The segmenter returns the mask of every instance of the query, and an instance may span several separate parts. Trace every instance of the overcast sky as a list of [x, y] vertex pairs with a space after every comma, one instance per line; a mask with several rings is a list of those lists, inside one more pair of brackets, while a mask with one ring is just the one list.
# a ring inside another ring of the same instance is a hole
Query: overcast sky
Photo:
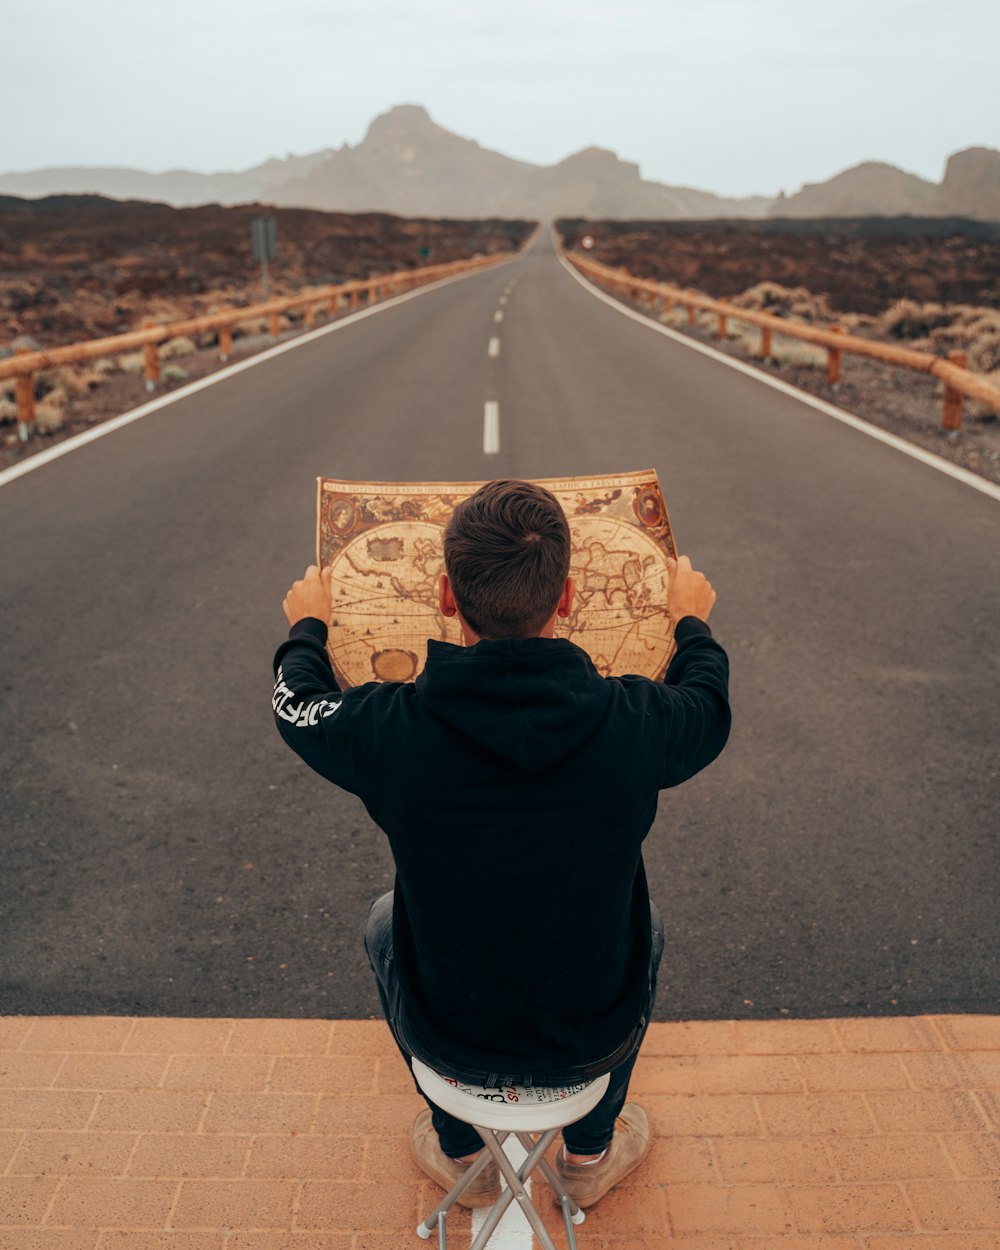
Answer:
[[514, 157], [548, 165], [590, 144], [607, 147], [641, 166], [642, 177], [730, 194], [789, 192], [864, 160], [877, 158], [939, 181], [947, 154], [974, 144], [1000, 148], [1000, 3], [996, 0], [486, 0], [182, 0], [155, 4], [118, 0], [3, 0], [0, 17], [4, 57], [0, 173], [57, 165], [124, 165], [147, 169], [239, 170], [267, 158], [360, 142], [372, 118], [397, 103], [422, 103], [440, 125]]

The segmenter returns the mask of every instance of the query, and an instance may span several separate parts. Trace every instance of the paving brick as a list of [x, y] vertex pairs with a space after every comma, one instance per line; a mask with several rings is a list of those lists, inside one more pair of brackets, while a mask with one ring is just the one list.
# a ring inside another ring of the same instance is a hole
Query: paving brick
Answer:
[[254, 1140], [246, 1170], [247, 1177], [267, 1177], [293, 1179], [356, 1180], [361, 1177], [364, 1157], [364, 1143], [356, 1137], [336, 1137], [320, 1135], [302, 1136], [263, 1136]]
[[249, 1135], [245, 1136], [218, 1134], [166, 1134], [150, 1133], [142, 1136], [128, 1166], [128, 1175], [136, 1177], [191, 1178], [236, 1178], [242, 1175], [252, 1139]]
[[709, 1093], [752, 1093], [802, 1091], [803, 1085], [796, 1059], [788, 1056], [748, 1055], [732, 1057], [699, 1057], [695, 1062], [695, 1072], [701, 1091]]
[[328, 1048], [325, 1053], [332, 1055], [361, 1056], [375, 1055], [380, 1056], [395, 1055], [399, 1053], [385, 1020], [379, 1019], [351, 1021], [332, 1021]]
[[729, 1184], [756, 1182], [789, 1183], [809, 1182], [816, 1183], [831, 1183], [837, 1180], [837, 1175], [829, 1157], [824, 1141], [818, 1138], [799, 1137], [795, 1138], [743, 1138], [731, 1140], [719, 1139], [715, 1142], [715, 1153], [722, 1179]]
[[874, 1132], [874, 1126], [862, 1095], [855, 1093], [819, 1093], [804, 1095], [765, 1094], [757, 1096], [757, 1103], [767, 1133], [774, 1136], [790, 1136], [795, 1137], [831, 1134], [858, 1135]]
[[776, 1020], [772, 1021], [739, 1021], [736, 1026], [743, 1051], [750, 1054], [779, 1054], [838, 1053], [843, 1049], [829, 1021], [815, 1020]]
[[978, 1133], [976, 1134], [960, 1134], [943, 1136], [940, 1140], [958, 1175], [965, 1178], [977, 1178], [982, 1177], [1000, 1179], [1000, 1133]]
[[844, 1182], [888, 1181], [921, 1178], [952, 1177], [954, 1173], [940, 1144], [934, 1136], [923, 1134], [891, 1134], [830, 1140], [829, 1148]]
[[806, 1237], [799, 1237], [794, 1235], [775, 1237], [756, 1237], [740, 1238], [738, 1250], [862, 1250], [863, 1243], [860, 1238], [839, 1235], [827, 1236], [813, 1234]]
[[282, 1055], [286, 1054], [325, 1054], [331, 1035], [331, 1022], [321, 1020], [243, 1019], [234, 1021], [227, 1045], [227, 1053]]
[[[352, 1250], [354, 1234], [348, 1232], [315, 1234], [284, 1231], [237, 1231], [232, 1233], [225, 1243], [225, 1250]], [[398, 1236], [392, 1250], [400, 1250], [401, 1243]]]
[[124, 1092], [110, 1092], [100, 1095], [100, 1101], [87, 1128], [98, 1131], [194, 1132], [199, 1125], [209, 1098], [207, 1093], [137, 1090]]
[[403, 1136], [370, 1136], [362, 1140], [356, 1137], [326, 1140], [339, 1140], [356, 1144], [356, 1148], [361, 1158], [361, 1179], [375, 1183], [383, 1180], [416, 1183], [423, 1179], [423, 1175], [411, 1158], [407, 1138]]
[[59, 1053], [48, 1053], [40, 1054], [11, 1051], [0, 1051], [0, 1089], [19, 1088], [49, 1088], [66, 1057]]
[[702, 1232], [743, 1234], [784, 1232], [790, 1228], [790, 1213], [781, 1188], [777, 1186], [748, 1184], [731, 1186], [709, 1185], [675, 1185], [666, 1192], [671, 1226], [679, 1234]]
[[974, 1089], [1000, 1089], [1000, 1052], [968, 1051], [954, 1053], [938, 1054], [918, 1053], [904, 1056], [902, 1061], [914, 1085], [919, 1089], [942, 1089], [951, 1088]]
[[714, 1164], [711, 1146], [708, 1139], [670, 1136], [654, 1138], [647, 1158], [642, 1167], [647, 1170], [646, 1183], [667, 1184], [679, 1182], [700, 1182], [711, 1183], [718, 1180], [718, 1174]]
[[202, 1127], [205, 1133], [303, 1133], [309, 1131], [313, 1122], [316, 1100], [315, 1095], [278, 1093], [253, 1094], [249, 1093], [222, 1092], [211, 1095], [211, 1102]]
[[659, 1136], [671, 1135], [676, 1136], [711, 1137], [733, 1135], [760, 1135], [761, 1127], [751, 1095], [648, 1095], [641, 1100], [651, 1119], [654, 1133]]
[[[375, 1230], [363, 1230], [354, 1234], [352, 1242], [353, 1250], [409, 1250], [413, 1243], [408, 1238], [406, 1243], [401, 1242], [399, 1235]], [[454, 1225], [449, 1214], [448, 1226], [449, 1230], [449, 1245], [453, 1242], [460, 1246], [470, 1245], [471, 1237], [465, 1235], [461, 1215], [457, 1216]], [[427, 1244], [433, 1247], [436, 1243], [432, 1241]]]
[[370, 1135], [393, 1136], [408, 1133], [415, 1116], [426, 1104], [416, 1093], [412, 1095], [380, 1095], [376, 1098], [357, 1096], [337, 1096], [321, 1097], [316, 1120], [316, 1132], [337, 1135]]
[[398, 1053], [391, 1056], [384, 1056], [376, 1058], [376, 1089], [380, 1094], [391, 1093], [409, 1093], [414, 1091], [414, 1081], [409, 1068]]
[[865, 1243], [866, 1250], [1000, 1250], [1000, 1233], [985, 1233], [967, 1232], [938, 1234], [922, 1232], [918, 1238], [910, 1236], [880, 1236], [867, 1239]]
[[[662, 1245], [667, 1245], [670, 1225], [664, 1188], [658, 1185], [646, 1185], [639, 1183], [639, 1170], [587, 1210], [586, 1241], [581, 1233], [581, 1250], [590, 1250], [588, 1237], [609, 1237], [617, 1234], [619, 1238], [642, 1233], [659, 1235]], [[552, 1192], [543, 1184], [536, 1189], [540, 1210], [544, 1211], [547, 1224], [556, 1228], [557, 1209]]]
[[1000, 1130], [1000, 1091], [986, 1090], [975, 1093], [975, 1100], [992, 1129]]
[[11, 1250], [95, 1250], [98, 1242], [99, 1234], [96, 1230], [81, 1231], [69, 1229], [22, 1228], [12, 1234], [8, 1243], [2, 1240], [9, 1230], [0, 1230], [0, 1245], [9, 1246]]
[[0, 1016], [0, 1051], [17, 1050], [30, 1031], [34, 1018], [22, 1017]]
[[931, 1022], [925, 1018], [894, 1018], [842, 1019], [835, 1021], [835, 1027], [844, 1044], [844, 1049], [850, 1052], [881, 1052], [894, 1053], [914, 1051], [943, 1051], [943, 1042]]
[[164, 1056], [113, 1053], [109, 1054], [69, 1054], [53, 1084], [57, 1088], [115, 1090], [157, 1088], [169, 1062]]
[[331, 1094], [371, 1094], [375, 1093], [376, 1059], [372, 1057], [348, 1056], [308, 1056], [304, 1057], [279, 1057], [275, 1062], [269, 1086], [272, 1090], [321, 1092]]
[[250, 1180], [207, 1180], [191, 1179], [182, 1181], [170, 1223], [178, 1229], [227, 1227], [258, 1228], [287, 1228], [291, 1225], [293, 1205], [298, 1187], [295, 1181], [256, 1179]]
[[368, 1229], [395, 1232], [415, 1226], [420, 1218], [417, 1208], [417, 1188], [411, 1185], [388, 1183], [382, 1184], [318, 1181], [305, 1181], [294, 1227], [307, 1230], [328, 1229], [334, 1231]]
[[972, 1131], [988, 1128], [977, 1105], [969, 1094], [964, 1092], [910, 1090], [868, 1094], [867, 1098], [881, 1130], [890, 1133], [938, 1133]]
[[821, 1092], [909, 1089], [911, 1084], [898, 1056], [886, 1054], [868, 1054], [854, 1053], [839, 1055], [810, 1055], [799, 1058], [799, 1067], [807, 1090]]
[[72, 1225], [86, 1228], [116, 1226], [157, 1229], [164, 1226], [177, 1190], [177, 1182], [169, 1180], [121, 1179], [88, 1179], [72, 1177], [63, 1181], [53, 1201], [45, 1222], [54, 1226]]
[[10, 1174], [57, 1177], [79, 1175], [114, 1177], [122, 1174], [137, 1140], [134, 1133], [111, 1133], [43, 1131], [26, 1134], [22, 1144], [10, 1166]]
[[912, 1181], [905, 1188], [922, 1227], [931, 1230], [952, 1232], [961, 1228], [996, 1232], [1000, 1218], [1000, 1180], [977, 1180], [955, 1181], [933, 1182]]
[[13, 1130], [0, 1132], [0, 1174], [4, 1173], [17, 1151], [25, 1136], [23, 1132]]
[[98, 1245], [98, 1250], [223, 1250], [225, 1244], [223, 1232], [197, 1232], [164, 1230], [156, 1231], [138, 1231], [130, 1229], [104, 1231]]
[[[650, 1056], [644, 1055], [636, 1066], [630, 1085], [630, 1092], [638, 1096], [650, 1093], [683, 1094], [702, 1092], [697, 1077], [695, 1057], [663, 1056]], [[729, 1061], [736, 1056], [728, 1056]]]
[[645, 1056], [675, 1055], [688, 1056], [711, 1054], [737, 1054], [740, 1050], [739, 1036], [733, 1023], [728, 1021], [684, 1021], [651, 1024], [646, 1035], [637, 1067], [641, 1065]]
[[265, 1092], [273, 1060], [266, 1055], [211, 1055], [175, 1055], [171, 1057], [162, 1081], [163, 1088], [214, 1091], [234, 1091]]
[[787, 1193], [795, 1215], [795, 1225], [800, 1233], [854, 1233], [903, 1232], [914, 1228], [913, 1219], [901, 1188], [895, 1185], [883, 1184], [863, 1185], [809, 1186], [790, 1187]]
[[42, 1090], [7, 1090], [0, 1099], [0, 1129], [83, 1129], [92, 1115], [98, 1097], [96, 1093], [86, 1092]]
[[944, 1039], [946, 1045], [952, 1050], [1000, 1050], [1000, 1013], [993, 1015], [947, 1016], [934, 1018], [934, 1023]]
[[[51, 1199], [59, 1183], [57, 1179], [30, 1177], [0, 1177], [0, 1225], [23, 1225], [40, 1224]], [[0, 1231], [0, 1245], [4, 1235]]]
[[125, 1017], [40, 1017], [34, 1019], [30, 1029], [21, 1046], [22, 1050], [37, 1051], [80, 1052], [116, 1052], [121, 1050], [133, 1027], [133, 1020]]
[[185, 1054], [224, 1054], [234, 1021], [227, 1019], [190, 1019], [140, 1018], [135, 1021], [135, 1026], [124, 1047], [125, 1051], [129, 1053]]
[[[662, 1231], [645, 1234], [627, 1235], [623, 1238], [594, 1237], [588, 1215], [588, 1226], [583, 1235], [586, 1239], [586, 1250], [736, 1250], [737, 1242], [735, 1238], [723, 1235], [695, 1235], [688, 1237], [671, 1236], [667, 1242]], [[556, 1245], [563, 1245], [556, 1234]]]

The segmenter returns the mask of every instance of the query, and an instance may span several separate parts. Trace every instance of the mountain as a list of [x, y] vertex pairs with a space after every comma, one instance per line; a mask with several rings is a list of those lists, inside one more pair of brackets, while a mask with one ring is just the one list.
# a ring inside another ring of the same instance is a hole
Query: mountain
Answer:
[[177, 206], [252, 203], [350, 212], [377, 211], [420, 217], [527, 217], [544, 220], [561, 216], [632, 219], [666, 219], [865, 216], [878, 215], [962, 216], [1000, 221], [1000, 151], [974, 147], [950, 156], [942, 184], [936, 184], [883, 162], [864, 162], [822, 183], [807, 184], [792, 196], [724, 198], [707, 191], [642, 180], [639, 166], [604, 148], [588, 147], [551, 166], [534, 165], [486, 148], [435, 123], [421, 105], [399, 105], [374, 119], [360, 144], [271, 160], [244, 171], [214, 174], [175, 170], [159, 174], [116, 168], [64, 168], [0, 175], [0, 194], [36, 197], [59, 193], [95, 193], [122, 199], [154, 200]]
[[242, 172], [203, 174], [178, 169], [157, 175], [134, 169], [62, 168], [0, 175], [0, 193], [31, 197], [62, 193], [94, 193], [120, 198], [153, 199], [180, 207], [206, 203], [236, 204], [255, 201], [283, 206], [355, 212], [373, 210], [425, 217], [478, 217], [507, 216], [545, 219], [567, 213], [646, 218], [765, 216], [770, 200], [765, 196], [729, 199], [706, 192], [641, 180], [639, 167], [604, 149], [588, 148], [552, 166], [535, 165], [489, 150], [436, 124], [421, 105], [401, 105], [374, 119], [361, 144], [269, 161]]
[[812, 218], [835, 216], [858, 217], [877, 215], [958, 216], [981, 220], [1000, 220], [1000, 151], [981, 147], [974, 147], [949, 156], [943, 181], [937, 184], [886, 163], [866, 162], [851, 168], [822, 183], [807, 184], [793, 196], [780, 195], [772, 207], [770, 214], [781, 217]]

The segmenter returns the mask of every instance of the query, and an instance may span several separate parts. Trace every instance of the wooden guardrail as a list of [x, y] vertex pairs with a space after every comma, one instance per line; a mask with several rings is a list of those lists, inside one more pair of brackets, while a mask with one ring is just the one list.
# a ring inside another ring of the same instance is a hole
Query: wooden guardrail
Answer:
[[661, 282], [638, 278], [624, 270], [603, 265], [574, 252], [566, 252], [566, 257], [579, 271], [596, 283], [647, 306], [654, 301], [662, 301], [664, 313], [670, 313], [675, 306], [686, 307], [689, 325], [694, 325], [698, 310], [715, 314], [718, 318], [716, 337], [726, 337], [729, 319], [759, 326], [761, 333], [758, 357], [766, 360], [771, 354], [773, 333], [818, 345], [827, 348], [827, 380], [833, 386], [840, 380], [842, 354], [855, 354], [935, 376], [944, 383], [942, 429], [956, 432], [961, 426], [964, 398], [972, 398], [985, 403], [1000, 414], [1000, 388], [966, 369], [966, 353], [951, 351], [947, 359], [925, 352], [895, 346], [846, 334], [842, 326], [834, 325], [822, 328], [800, 324], [772, 314], [739, 308], [726, 299], [715, 299]]
[[292, 309], [303, 309], [305, 327], [314, 326], [318, 309], [324, 308], [332, 318], [343, 308], [356, 310], [364, 300], [368, 305], [451, 275], [494, 265], [510, 258], [514, 253], [505, 252], [410, 270], [301, 291], [296, 294], [245, 307], [233, 308], [166, 324], [147, 324], [138, 331], [42, 350], [17, 349], [12, 356], [0, 359], [0, 382], [14, 377], [20, 438], [27, 439], [34, 421], [35, 374], [47, 368], [84, 362], [142, 348], [144, 352], [144, 375], [148, 392], [153, 390], [160, 377], [159, 345], [176, 338], [217, 330], [220, 360], [227, 360], [232, 351], [232, 331], [238, 324], [267, 317], [271, 336], [276, 338], [280, 332], [279, 317]]

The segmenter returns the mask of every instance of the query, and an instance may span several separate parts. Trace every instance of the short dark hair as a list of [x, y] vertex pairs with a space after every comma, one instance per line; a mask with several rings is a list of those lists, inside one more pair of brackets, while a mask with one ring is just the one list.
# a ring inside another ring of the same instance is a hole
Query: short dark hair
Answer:
[[457, 605], [468, 624], [482, 639], [523, 638], [536, 636], [556, 610], [569, 572], [571, 546], [568, 522], [559, 501], [544, 487], [517, 479], [501, 479], [487, 483], [455, 507], [444, 534], [445, 564]]

